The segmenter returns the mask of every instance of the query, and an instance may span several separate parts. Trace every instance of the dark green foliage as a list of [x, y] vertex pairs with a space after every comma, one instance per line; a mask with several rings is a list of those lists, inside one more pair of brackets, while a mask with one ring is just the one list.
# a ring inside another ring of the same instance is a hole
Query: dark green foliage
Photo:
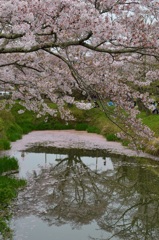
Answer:
[[[74, 121], [66, 122], [63, 120], [61, 120], [58, 113], [56, 118], [49, 115], [43, 116], [39, 118], [36, 117], [36, 113], [27, 110], [23, 107], [16, 103], [13, 107], [10, 112], [6, 111], [1, 112], [0, 119], [1, 119], [1, 115], [3, 116], [1, 121], [0, 122], [0, 135], [1, 133], [0, 139], [6, 140], [0, 143], [0, 149], [8, 149], [10, 146], [7, 141], [15, 141], [21, 138], [23, 134], [26, 134], [34, 130], [62, 130], [73, 129], [81, 131], [86, 131], [91, 133], [95, 133], [104, 135], [111, 133], [115, 134], [118, 131], [113, 126], [113, 125], [98, 108], [94, 108], [89, 110], [82, 110], [73, 105], [71, 105], [70, 109], [76, 120]], [[48, 103], [48, 105], [55, 109], [58, 107], [54, 104]], [[24, 113], [19, 114], [18, 111], [21, 110], [25, 110]]]
[[[18, 125], [22, 130], [23, 134], [26, 134], [33, 130], [34, 130], [34, 124], [35, 114], [31, 111], [26, 110], [26, 109], [17, 103], [16, 103], [11, 110], [12, 115], [15, 117], [15, 120]], [[20, 114], [17, 112], [20, 110], [24, 110], [24, 113]]]
[[8, 140], [4, 139], [0, 139], [0, 150], [6, 150], [10, 149], [10, 142]]
[[[12, 239], [12, 230], [8, 227], [7, 223], [8, 221], [8, 217], [7, 219], [4, 215], [4, 217], [0, 217], [0, 239], [5, 239], [3, 240], [7, 239], [5, 240], [9, 239]], [[2, 235], [3, 238], [1, 238]]]
[[129, 141], [124, 140], [123, 142], [122, 140], [122, 145], [127, 147], [130, 143]]
[[41, 123], [36, 123], [38, 124], [34, 125], [34, 129], [37, 130], [51, 130], [52, 128], [52, 124], [48, 122], [39, 122]]
[[34, 126], [32, 122], [26, 121], [20, 123], [20, 127], [22, 128], [23, 134], [26, 134], [32, 131], [33, 129], [34, 131]]
[[16, 198], [17, 194], [18, 188], [24, 187], [26, 185], [26, 181], [22, 179], [16, 179], [13, 175], [12, 177], [6, 176], [2, 176], [1, 174], [7, 172], [9, 172], [13, 170], [18, 170], [19, 168], [17, 158], [5, 156], [0, 158], [0, 238], [0, 240], [2, 235], [2, 239], [11, 239], [12, 233], [11, 229], [9, 227], [9, 221], [11, 217], [10, 207], [9, 209], [9, 207], [13, 199]]
[[75, 127], [75, 130], [82, 131], [86, 131], [88, 128], [88, 124], [86, 123], [77, 123]]
[[73, 129], [74, 127], [70, 124], [58, 122], [56, 122], [53, 126], [53, 130], [62, 130]]
[[15, 121], [15, 119], [11, 112], [6, 111], [2, 110], [4, 111], [0, 111], [0, 130], [1, 128], [0, 135], [0, 150], [5, 149], [5, 150], [10, 148], [10, 146], [9, 142], [11, 141], [15, 141], [20, 138], [21, 138], [23, 133], [21, 128]]
[[20, 139], [22, 136], [23, 132], [21, 128], [16, 124], [13, 125], [13, 124], [10, 126], [9, 126], [6, 132], [6, 133], [8, 140], [13, 141], [11, 142], [18, 140], [16, 139]]
[[75, 130], [82, 131], [86, 131], [90, 133], [95, 133], [99, 134], [100, 133], [100, 129], [98, 127], [89, 125], [86, 123], [77, 123], [75, 126]]
[[70, 124], [68, 124], [64, 122], [57, 121], [56, 122], [53, 118], [52, 121], [48, 121], [46, 122], [42, 121], [38, 123], [35, 123], [34, 128], [34, 130], [60, 130], [71, 129], [74, 127]]
[[100, 134], [100, 129], [95, 126], [88, 126], [87, 131], [87, 132], [91, 133], [95, 133]]
[[0, 214], [1, 212], [0, 219], [0, 235], [4, 236], [3, 237], [3, 239], [8, 239], [7, 236], [11, 236], [12, 231], [11, 230], [8, 225], [11, 218], [11, 213], [9, 207], [9, 206], [14, 198], [17, 196], [17, 189], [26, 185], [26, 184], [25, 180], [20, 180], [12, 178], [7, 177], [5, 176], [1, 176], [0, 179]]
[[[36, 113], [27, 110], [23, 107], [16, 103], [9, 113], [9, 111], [0, 111], [0, 150], [7, 149], [10, 147], [9, 141], [14, 141], [21, 138], [22, 134], [26, 134], [33, 130], [60, 130], [73, 129], [81, 131], [87, 131], [87, 132], [100, 134], [106, 137], [110, 141], [120, 141], [116, 137], [116, 133], [122, 131], [108, 119], [105, 114], [101, 109], [97, 108], [93, 108], [89, 110], [84, 110], [78, 109], [75, 105], [67, 106], [72, 113], [76, 120], [66, 122], [60, 119], [59, 112], [56, 117], [50, 116], [51, 115], [42, 116], [39, 118], [36, 117]], [[159, 135], [159, 123], [158, 125], [159, 118], [159, 114], [153, 114], [147, 115], [146, 112], [142, 112], [138, 117], [142, 118], [143, 123], [149, 127], [155, 132], [155, 136], [158, 137]], [[57, 109], [56, 104], [53, 104], [48, 101], [47, 103], [52, 109]], [[18, 110], [25, 110], [23, 114], [18, 114]], [[123, 145], [127, 145], [127, 143], [120, 140], [123, 144]]]
[[[3, 207], [7, 206], [10, 202], [10, 200], [16, 197], [16, 192], [11, 189], [10, 186], [7, 185], [7, 189], [5, 184], [5, 186], [1, 186], [1, 183], [0, 185], [0, 199], [1, 207]], [[0, 181], [2, 181], [2, 177], [0, 177]], [[6, 181], [6, 178], [5, 179]]]
[[18, 170], [19, 167], [18, 164], [17, 160], [13, 157], [3, 156], [5, 157], [1, 157], [0, 160], [0, 174], [3, 174], [1, 173], [9, 171], [14, 170]]
[[109, 141], [118, 141], [120, 139], [114, 134], [110, 134], [112, 133], [106, 135], [106, 139]]

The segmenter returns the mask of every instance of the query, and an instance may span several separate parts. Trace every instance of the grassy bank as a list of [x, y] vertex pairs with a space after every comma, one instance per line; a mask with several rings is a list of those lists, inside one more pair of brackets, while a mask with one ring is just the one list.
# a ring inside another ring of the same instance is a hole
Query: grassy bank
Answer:
[[150, 128], [154, 133], [155, 138], [147, 144], [146, 149], [145, 147], [145, 152], [149, 153], [153, 155], [158, 156], [159, 154], [159, 114], [151, 114], [147, 115], [145, 112], [141, 112], [139, 116], [142, 120], [142, 122]]
[[[84, 130], [88, 132], [100, 134], [104, 136], [107, 140], [112, 141], [118, 141], [120, 140], [116, 137], [116, 133], [120, 131], [117, 126], [116, 126], [106, 117], [104, 112], [103, 112], [97, 108], [93, 108], [89, 110], [81, 110], [77, 108], [73, 105], [69, 106], [69, 110], [74, 114], [76, 120], [74, 121], [65, 122], [64, 120], [61, 120], [60, 116], [54, 117], [50, 116], [50, 115], [37, 118], [35, 113], [27, 110], [21, 114], [17, 112], [23, 108], [19, 104], [15, 104], [11, 111], [0, 111], [0, 150], [5, 149], [10, 149], [10, 142], [21, 138], [23, 134], [26, 134], [33, 130], [57, 130], [74, 129], [80, 131]], [[153, 114], [148, 115], [143, 111], [139, 116], [142, 120], [144, 124], [151, 128], [150, 129], [154, 131], [156, 139], [159, 138], [159, 115]], [[159, 143], [158, 145], [159, 140], [155, 144], [150, 142], [146, 150], [150, 153], [155, 154], [155, 155], [159, 153]], [[151, 151], [151, 147], [152, 143], [156, 147], [157, 145], [157, 152]], [[56, 104], [50, 104], [51, 108], [56, 108]], [[128, 144], [125, 142], [123, 142], [123, 145]], [[45, 120], [47, 116], [47, 121]]]
[[19, 189], [25, 186], [26, 185], [26, 181], [22, 179], [18, 179], [14, 177], [11, 173], [13, 171], [18, 171], [19, 168], [17, 160], [13, 157], [12, 158], [4, 156], [6, 157], [0, 157], [0, 239], [10, 239], [12, 235], [12, 232], [9, 226], [9, 222], [11, 218], [12, 214], [11, 210], [10, 205], [12, 202], [16, 197]]
[[12, 141], [16, 141], [16, 140], [21, 138], [23, 133], [23, 131], [20, 126], [16, 123], [16, 120], [14, 116], [11, 112], [3, 110], [4, 111], [0, 111], [0, 150], [6, 150], [10, 148], [10, 142]]
[[[117, 140], [115, 135], [118, 131], [118, 128], [115, 126], [106, 118], [104, 113], [97, 108], [93, 108], [86, 111], [78, 109], [74, 106], [70, 106], [70, 110], [75, 117], [75, 121], [66, 122], [58, 116], [56, 118], [48, 115], [46, 120], [46, 116], [41, 117], [37, 118], [35, 113], [27, 110], [23, 114], [18, 114], [18, 111], [23, 108], [17, 103], [11, 110], [10, 112], [6, 111], [0, 111], [0, 150], [5, 149], [10, 149], [10, 142], [21, 138], [23, 134], [26, 134], [31, 131], [36, 130], [56, 130], [73, 129], [81, 131], [84, 130], [88, 132], [92, 132], [94, 133], [101, 134], [109, 140]], [[53, 106], [54, 108], [57, 106]]]

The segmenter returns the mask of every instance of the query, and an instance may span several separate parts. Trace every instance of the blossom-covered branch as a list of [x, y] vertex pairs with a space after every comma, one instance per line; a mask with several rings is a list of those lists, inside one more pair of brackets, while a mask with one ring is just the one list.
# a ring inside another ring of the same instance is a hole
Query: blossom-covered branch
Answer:
[[13, 90], [12, 101], [17, 99], [26, 107], [41, 114], [48, 112], [52, 114], [45, 102], [45, 98], [57, 104], [62, 118], [66, 117], [68, 119], [70, 115], [68, 111], [64, 108], [65, 102], [74, 102], [74, 91], [78, 91], [83, 94], [85, 99], [96, 97], [101, 108], [106, 112], [108, 118], [112, 114], [106, 104], [107, 100], [112, 100], [116, 105], [112, 121], [116, 123], [135, 139], [140, 142], [145, 136], [149, 140], [153, 135], [136, 117], [139, 111], [132, 106], [134, 100], [141, 101], [145, 108], [149, 108], [149, 94], [140, 92], [140, 86], [145, 86], [159, 79], [158, 58], [159, 60], [159, 30], [158, 26], [159, 12], [159, 4], [158, 0], [149, 1], [147, 0], [82, 0], [7, 0], [9, 1], [1, 0], [0, 10], [1, 14], [0, 19], [0, 76], [1, 88]]

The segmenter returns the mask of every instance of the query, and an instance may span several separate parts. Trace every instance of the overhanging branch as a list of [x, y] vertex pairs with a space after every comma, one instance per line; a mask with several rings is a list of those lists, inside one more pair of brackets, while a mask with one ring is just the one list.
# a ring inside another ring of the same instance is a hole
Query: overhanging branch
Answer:
[[77, 40], [68, 41], [60, 42], [50, 41], [46, 43], [40, 43], [30, 47], [30, 48], [21, 47], [17, 47], [3, 48], [0, 47], [0, 53], [5, 53], [3, 54], [10, 53], [24, 53], [35, 52], [42, 49], [42, 50], [52, 48], [66, 48], [70, 46], [77, 46], [82, 45], [83, 42], [88, 40], [92, 35], [92, 31], [88, 32], [86, 36], [84, 36]]
[[13, 39], [11, 40], [23, 37], [25, 34], [10, 34], [0, 33], [0, 39]]

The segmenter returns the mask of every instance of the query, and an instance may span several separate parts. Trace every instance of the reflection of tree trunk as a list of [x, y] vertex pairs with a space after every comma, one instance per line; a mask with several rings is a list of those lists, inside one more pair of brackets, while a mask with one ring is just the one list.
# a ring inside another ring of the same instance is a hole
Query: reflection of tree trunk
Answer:
[[47, 160], [47, 154], [45, 152], [45, 166], [46, 168]]
[[[91, 188], [93, 188], [93, 191], [97, 199], [101, 190], [97, 186], [97, 181], [96, 183], [98, 173], [97, 173], [93, 171], [85, 164], [83, 162], [80, 157], [81, 156], [69, 155], [68, 157], [61, 160], [53, 169], [53, 171], [57, 168], [63, 163], [65, 162], [66, 164], [65, 168], [62, 175], [66, 178], [72, 174], [76, 176], [75, 179], [73, 176], [72, 179], [75, 183], [76, 197], [81, 195], [78, 194], [82, 191], [80, 191], [82, 188], [83, 196], [78, 198], [84, 199], [81, 201], [84, 201], [85, 193], [84, 194], [84, 189], [88, 189], [88, 187], [84, 182], [83, 180], [85, 176], [88, 178], [89, 178], [89, 183], [91, 183]], [[80, 190], [79, 188], [80, 186]]]

